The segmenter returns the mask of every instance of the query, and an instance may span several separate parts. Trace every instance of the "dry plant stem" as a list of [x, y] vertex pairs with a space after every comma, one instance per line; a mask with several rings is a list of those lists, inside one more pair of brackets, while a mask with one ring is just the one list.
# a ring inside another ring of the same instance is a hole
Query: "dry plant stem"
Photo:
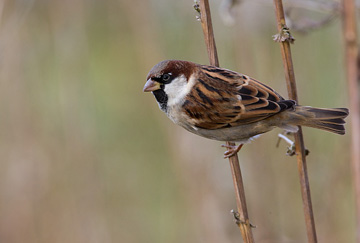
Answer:
[[356, 9], [354, 0], [343, 0], [343, 30], [345, 45], [345, 51], [346, 73], [348, 85], [350, 111], [351, 127], [351, 154], [353, 178], [354, 183], [356, 206], [356, 216], [357, 224], [356, 228], [357, 236], [357, 242], [360, 242], [360, 148], [360, 117], [359, 96], [358, 89], [359, 91], [358, 77], [359, 71], [357, 66], [358, 54], [357, 34], [356, 19]]
[[[237, 207], [240, 221], [239, 226], [244, 242], [249, 243], [254, 242], [246, 205], [245, 194], [239, 162], [237, 154], [229, 158], [230, 165], [234, 184], [236, 197]], [[211, 19], [210, 8], [208, 0], [200, 0], [200, 6], [201, 22], [208, 53], [210, 64], [214, 66], [219, 66], [215, 41]], [[227, 145], [234, 146], [234, 143], [226, 142]]]
[[215, 42], [214, 34], [213, 30], [211, 17], [210, 8], [208, 0], [200, 0], [200, 5], [201, 23], [204, 35], [205, 42], [206, 44], [208, 56], [210, 61], [210, 65], [216, 66], [219, 67], [219, 63], [218, 59], [217, 50]]
[[[295, 134], [295, 149], [297, 157], [298, 170], [300, 179], [300, 182], [305, 218], [307, 232], [308, 242], [314, 243], [318, 241], [317, 240], [315, 224], [311, 201], [310, 188], [308, 177], [306, 161], [305, 150], [302, 131], [301, 127], [299, 127], [299, 131]], [[285, 70], [285, 74], [289, 98], [298, 101], [295, 78], [291, 55], [290, 44], [288, 41], [280, 42], [281, 52]], [[279, 34], [286, 25], [283, 7], [282, 0], [274, 0], [276, 12], [277, 23]]]

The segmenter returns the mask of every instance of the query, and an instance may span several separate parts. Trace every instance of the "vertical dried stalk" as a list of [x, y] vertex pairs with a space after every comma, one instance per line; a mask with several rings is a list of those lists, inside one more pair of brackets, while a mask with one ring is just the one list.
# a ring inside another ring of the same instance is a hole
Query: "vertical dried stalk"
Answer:
[[[317, 240], [314, 217], [312, 207], [310, 191], [310, 187], [308, 178], [304, 144], [302, 130], [300, 126], [298, 131], [295, 135], [295, 146], [297, 158], [298, 169], [300, 180], [301, 191], [302, 195], [304, 212], [307, 231], [308, 242], [314, 243], [318, 241]], [[289, 98], [298, 101], [295, 78], [291, 54], [290, 45], [290, 40], [287, 40], [280, 42], [281, 50], [285, 71], [285, 75], [286, 79]], [[278, 30], [280, 35], [282, 35], [286, 26], [282, 2], [282, 0], [274, 0], [276, 10], [276, 14]]]
[[[244, 242], [249, 243], [255, 242], [254, 241], [248, 215], [245, 197], [245, 194], [239, 162], [237, 154], [229, 158], [230, 165], [234, 184], [235, 189], [237, 206], [239, 214], [239, 223], [238, 223]], [[201, 23], [207, 48], [210, 64], [214, 66], [219, 66], [219, 64], [212, 25], [210, 10], [210, 8], [208, 0], [201, 0], [200, 3]], [[235, 145], [234, 143], [226, 142], [228, 146], [229, 145]]]
[[357, 242], [360, 242], [360, 148], [360, 121], [359, 92], [358, 77], [359, 71], [357, 66], [358, 54], [357, 38], [356, 15], [356, 8], [354, 0], [343, 0], [343, 30], [345, 45], [345, 51], [346, 73], [348, 85], [350, 111], [352, 144], [351, 142], [351, 155], [353, 176], [355, 192], [356, 206], [356, 215], [357, 225], [356, 229], [357, 235]]

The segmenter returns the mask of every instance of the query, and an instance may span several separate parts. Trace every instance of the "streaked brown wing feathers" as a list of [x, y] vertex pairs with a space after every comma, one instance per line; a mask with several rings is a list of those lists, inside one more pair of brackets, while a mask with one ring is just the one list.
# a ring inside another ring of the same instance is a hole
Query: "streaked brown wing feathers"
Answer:
[[189, 118], [189, 122], [197, 127], [209, 129], [215, 129], [255, 122], [264, 119], [290, 107], [293, 101], [289, 103], [269, 87], [247, 76], [229, 70], [217, 68], [209, 66], [201, 66], [202, 70], [199, 74], [199, 78], [189, 94], [189, 99], [186, 100], [182, 107], [185, 113]]

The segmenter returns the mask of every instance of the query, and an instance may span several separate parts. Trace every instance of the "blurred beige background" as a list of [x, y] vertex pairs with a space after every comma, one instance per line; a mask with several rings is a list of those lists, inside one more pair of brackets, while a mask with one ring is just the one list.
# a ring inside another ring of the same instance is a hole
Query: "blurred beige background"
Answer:
[[[14, 243], [145, 242], [241, 242], [241, 236], [230, 213], [236, 206], [228, 161], [223, 159], [221, 143], [197, 137], [173, 125], [159, 109], [152, 95], [142, 92], [147, 73], [153, 65], [164, 59], [184, 59], [204, 64], [208, 63], [200, 22], [196, 21], [193, 1], [131, 0], [3, 0], [0, 6], [0, 242]], [[244, 178], [248, 206], [256, 242], [306, 242], [306, 234], [295, 158], [286, 156], [286, 146], [284, 142], [276, 149], [277, 135], [282, 130], [274, 130], [245, 146], [239, 155]], [[355, 242], [354, 206], [349, 164], [349, 134], [341, 136], [304, 128], [306, 147], [311, 151], [307, 159], [319, 242]], [[211, 1], [214, 27], [221, 66], [247, 74], [270, 85], [286, 97], [286, 89], [279, 47], [270, 37], [277, 32], [272, 1], [246, 1], [236, 9], [236, 25], [226, 26], [219, 16], [220, 1]], [[340, 19], [306, 36], [295, 32], [296, 44], [292, 46], [300, 103], [320, 107], [347, 107], [347, 98], [343, 66], [343, 46]]]

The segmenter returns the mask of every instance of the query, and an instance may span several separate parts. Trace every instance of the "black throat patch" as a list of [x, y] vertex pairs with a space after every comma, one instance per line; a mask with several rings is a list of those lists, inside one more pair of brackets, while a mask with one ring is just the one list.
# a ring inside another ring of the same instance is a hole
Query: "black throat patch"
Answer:
[[152, 92], [156, 99], [159, 105], [161, 110], [165, 112], [167, 112], [167, 107], [168, 97], [166, 93], [165, 93], [163, 89], [159, 89], [157, 90], [156, 90]]

